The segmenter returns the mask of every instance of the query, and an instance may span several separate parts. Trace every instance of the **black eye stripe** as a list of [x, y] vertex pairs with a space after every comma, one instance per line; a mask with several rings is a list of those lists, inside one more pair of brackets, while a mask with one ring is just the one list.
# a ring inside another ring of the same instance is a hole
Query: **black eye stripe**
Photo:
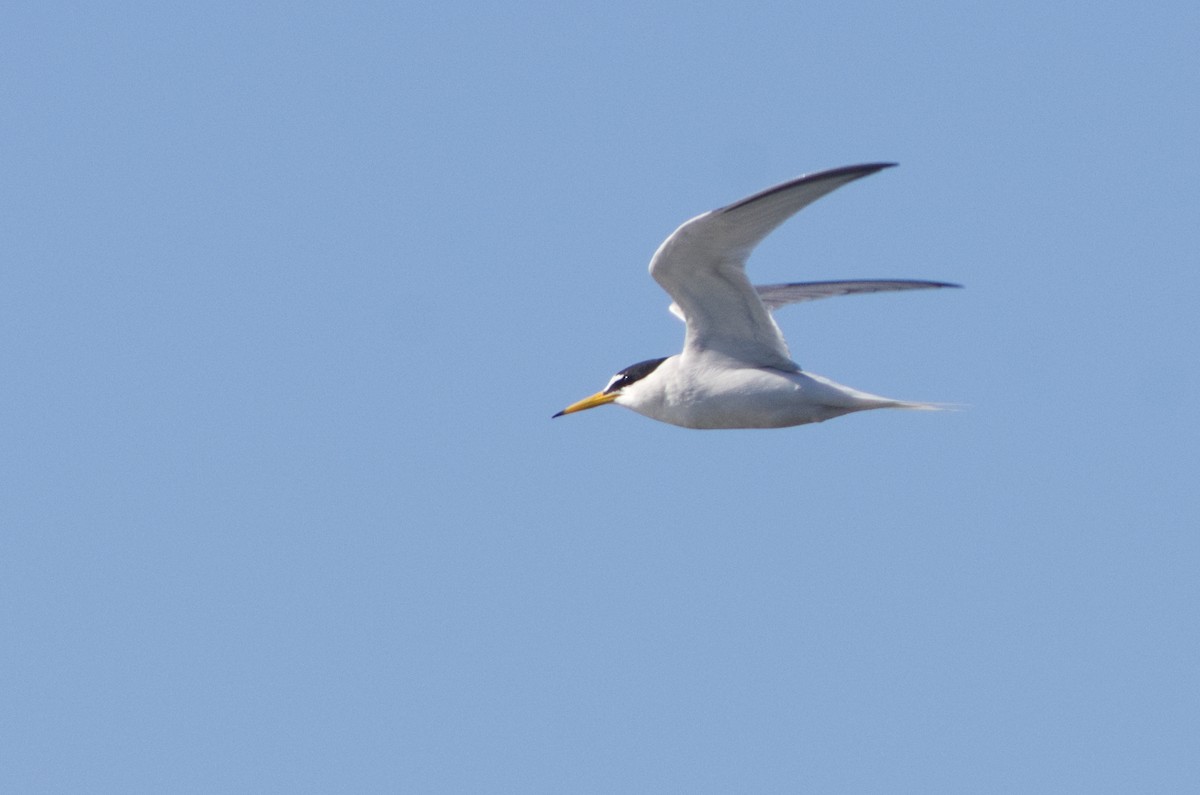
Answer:
[[663, 357], [640, 362], [623, 369], [616, 374], [610, 384], [603, 392], [612, 393], [624, 388], [644, 378], [654, 371], [667, 357]]

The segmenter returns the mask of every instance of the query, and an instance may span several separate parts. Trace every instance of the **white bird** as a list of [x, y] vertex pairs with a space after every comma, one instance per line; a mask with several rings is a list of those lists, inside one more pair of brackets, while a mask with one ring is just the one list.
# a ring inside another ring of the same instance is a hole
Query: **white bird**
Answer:
[[652, 419], [688, 428], [707, 429], [784, 427], [819, 422], [853, 412], [877, 408], [938, 409], [938, 405], [889, 399], [847, 387], [819, 375], [803, 371], [794, 361], [770, 310], [792, 303], [834, 296], [895, 290], [959, 286], [942, 282], [903, 280], [866, 280], [800, 283], [752, 286], [745, 273], [745, 263], [755, 246], [788, 218], [817, 199], [850, 182], [896, 164], [876, 163], [838, 168], [796, 178], [685, 222], [663, 242], [650, 261], [649, 273], [673, 299], [670, 309], [687, 323], [682, 353], [640, 362], [617, 372], [602, 391], [564, 408], [556, 417], [615, 402]]

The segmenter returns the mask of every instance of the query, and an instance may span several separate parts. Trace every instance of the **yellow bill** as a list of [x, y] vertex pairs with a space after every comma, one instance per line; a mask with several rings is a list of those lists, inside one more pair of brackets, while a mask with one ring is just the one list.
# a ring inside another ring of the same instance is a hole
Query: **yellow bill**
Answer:
[[613, 402], [618, 396], [618, 392], [599, 392], [575, 403], [571, 405], [554, 415], [555, 418], [561, 416], [581, 411], [603, 405]]

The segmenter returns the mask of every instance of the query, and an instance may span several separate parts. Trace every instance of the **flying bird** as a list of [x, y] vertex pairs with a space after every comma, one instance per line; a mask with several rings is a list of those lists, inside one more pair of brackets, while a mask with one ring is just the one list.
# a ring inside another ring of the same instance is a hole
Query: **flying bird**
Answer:
[[602, 390], [559, 411], [554, 418], [614, 402], [655, 420], [694, 429], [775, 428], [819, 422], [853, 412], [883, 408], [931, 410], [941, 408], [935, 404], [895, 400], [863, 392], [801, 369], [792, 357], [771, 312], [787, 304], [835, 296], [912, 289], [959, 287], [945, 282], [909, 280], [863, 280], [808, 282], [752, 286], [744, 267], [753, 249], [771, 232], [804, 207], [841, 186], [896, 164], [873, 163], [838, 168], [802, 176], [686, 221], [663, 242], [651, 259], [649, 273], [672, 298], [671, 311], [686, 322], [683, 351], [675, 355], [642, 361], [617, 372]]

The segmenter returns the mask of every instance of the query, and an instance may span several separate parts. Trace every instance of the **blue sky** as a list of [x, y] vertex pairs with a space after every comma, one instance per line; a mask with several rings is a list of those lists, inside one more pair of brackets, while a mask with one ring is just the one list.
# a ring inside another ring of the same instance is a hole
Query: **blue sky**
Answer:
[[[693, 4], [443, 4], [16, 4], [0, 24], [0, 226], [6, 257], [0, 272], [0, 633], [0, 790], [16, 792], [1166, 792], [1200, 788], [1200, 463], [1195, 426], [1200, 170], [1196, 4]], [[551, 422], [550, 414], [601, 387], [619, 367], [679, 350], [683, 331], [645, 267], [657, 244], [684, 219], [807, 171], [882, 159], [902, 164], [824, 198], [774, 234], [751, 259], [752, 279], [929, 278], [963, 283], [966, 290], [846, 298], [783, 309], [778, 318], [802, 366], [869, 392], [968, 405], [950, 414], [875, 412], [785, 431], [693, 432], [658, 424], [613, 406]]]

